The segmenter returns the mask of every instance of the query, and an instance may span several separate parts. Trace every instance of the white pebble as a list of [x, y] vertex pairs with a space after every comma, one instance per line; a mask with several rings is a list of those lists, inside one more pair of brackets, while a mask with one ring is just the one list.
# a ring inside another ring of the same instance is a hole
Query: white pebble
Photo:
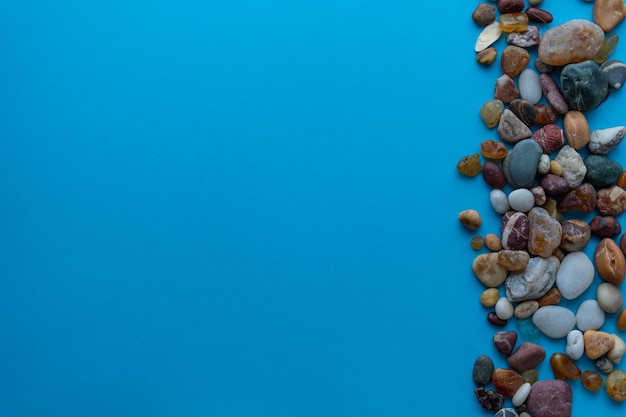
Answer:
[[500, 25], [497, 20], [492, 23], [484, 27], [477, 39], [475, 46], [475, 52], [479, 52], [489, 47], [500, 38], [503, 32]]
[[563, 298], [571, 300], [576, 298], [589, 288], [593, 281], [595, 273], [595, 268], [591, 260], [586, 253], [579, 251], [575, 251], [566, 255], [561, 262], [556, 278], [556, 285]]
[[576, 318], [573, 312], [567, 308], [560, 306], [548, 305], [538, 309], [532, 317], [533, 324], [544, 334], [549, 337], [556, 339], [564, 337], [573, 329], [576, 323]]
[[600, 307], [596, 300], [585, 300], [580, 305], [576, 314], [576, 325], [579, 330], [583, 332], [590, 330], [597, 330], [605, 323], [605, 312]]
[[566, 343], [566, 353], [571, 359], [576, 360], [580, 359], [584, 353], [584, 337], [583, 333], [579, 330], [572, 330], [567, 334]]
[[550, 170], [550, 159], [549, 155], [545, 154], [542, 154], [539, 161], [538, 166], [538, 173], [542, 174], [543, 175], [548, 174]]
[[498, 189], [493, 189], [490, 193], [490, 202], [494, 210], [499, 214], [503, 214], [507, 212], [510, 208], [509, 202], [506, 194], [502, 190]]
[[531, 384], [525, 381], [515, 393], [512, 399], [512, 402], [514, 406], [518, 407], [522, 405], [526, 400], [530, 393], [531, 389]]
[[508, 320], [513, 316], [514, 312], [514, 308], [511, 302], [505, 297], [501, 297], [497, 302], [495, 306], [495, 312], [496, 316], [502, 320]]
[[519, 82], [518, 80], [520, 94], [523, 99], [529, 102], [533, 105], [539, 103], [542, 97], [542, 89], [540, 84], [539, 75], [533, 70], [529, 68], [523, 70], [519, 76]]
[[622, 308], [623, 304], [623, 295], [619, 287], [613, 284], [608, 282], [604, 282], [598, 286], [596, 294], [597, 299], [600, 306], [605, 312], [610, 313], [616, 313]]
[[521, 212], [527, 212], [534, 207], [535, 202], [535, 198], [531, 191], [525, 188], [521, 188], [512, 191], [508, 197], [509, 204], [512, 209]]

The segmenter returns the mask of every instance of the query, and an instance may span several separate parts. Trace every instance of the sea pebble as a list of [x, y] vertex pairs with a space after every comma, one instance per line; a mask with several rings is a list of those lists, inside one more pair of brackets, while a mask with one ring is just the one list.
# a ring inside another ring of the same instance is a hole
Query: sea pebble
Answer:
[[510, 210], [510, 207], [507, 195], [500, 189], [493, 189], [490, 193], [490, 202], [494, 210], [499, 214], [503, 214]]
[[599, 358], [609, 352], [614, 346], [615, 341], [609, 333], [595, 330], [588, 330], [583, 333], [584, 334], [585, 354], [589, 359], [594, 360]]
[[511, 209], [522, 212], [527, 212], [534, 207], [535, 200], [534, 196], [531, 191], [525, 188], [522, 188], [511, 191], [508, 197], [509, 204]]
[[550, 169], [550, 156], [545, 154], [542, 154], [539, 160], [537, 170], [538, 173], [544, 175], [549, 173]]
[[485, 355], [481, 355], [474, 361], [473, 372], [473, 379], [474, 383], [478, 386], [484, 386], [490, 383], [492, 374], [494, 370], [494, 364], [492, 360], [489, 356]]
[[617, 179], [623, 170], [622, 164], [604, 155], [590, 154], [583, 159], [586, 171], [585, 181], [590, 183], [597, 188], [604, 188], [616, 184]]
[[516, 371], [521, 372], [535, 368], [545, 359], [546, 353], [544, 348], [537, 344], [528, 342], [524, 342], [508, 357], [507, 362], [510, 367]]
[[571, 189], [581, 185], [587, 173], [587, 168], [581, 155], [573, 148], [566, 144], [557, 154], [554, 160], [560, 163], [560, 164], [563, 169], [563, 176], [568, 182]]
[[517, 76], [526, 68], [530, 61], [530, 53], [523, 47], [513, 45], [509, 45], [504, 48], [501, 57], [501, 69], [503, 73], [508, 75], [513, 78]]
[[535, 300], [543, 295], [550, 290], [554, 284], [559, 267], [560, 261], [553, 256], [548, 258], [536, 257], [531, 257], [528, 266], [523, 270], [510, 273], [505, 280], [506, 297], [512, 302], [516, 302], [528, 300]]
[[495, 21], [485, 26], [479, 35], [476, 42], [475, 47], [475, 52], [479, 52], [485, 49], [490, 46], [498, 40], [502, 34], [502, 30], [500, 26], [499, 22]]
[[576, 110], [571, 110], [566, 113], [563, 120], [565, 135], [566, 136], [568, 145], [577, 150], [581, 149], [590, 143], [590, 131], [588, 123], [584, 113]]
[[608, 80], [605, 74], [601, 70], [599, 65], [591, 60], [575, 63], [566, 65], [562, 70], [560, 77], [560, 82], [561, 92], [570, 109], [578, 110], [582, 112], [588, 112], [598, 107], [605, 99], [608, 93]]
[[509, 272], [498, 263], [498, 254], [494, 252], [491, 253], [479, 254], [474, 260], [472, 264], [472, 268], [479, 281], [489, 288], [497, 288], [504, 282], [507, 277]]
[[596, 154], [605, 155], [614, 150], [623, 140], [626, 133], [626, 127], [621, 126], [611, 128], [595, 130], [591, 132], [589, 146], [589, 151]]
[[562, 227], [560, 221], [551, 216], [547, 210], [541, 207], [534, 207], [528, 213], [529, 223], [529, 228], [528, 251], [532, 254], [546, 258], [551, 256], [561, 243], [562, 233]]
[[610, 313], [616, 313], [622, 308], [624, 299], [621, 289], [616, 285], [608, 282], [604, 282], [597, 287], [596, 294], [597, 300], [599, 305], [605, 312]]
[[545, 63], [556, 66], [562, 66], [571, 63], [575, 63], [593, 59], [601, 48], [604, 41], [604, 32], [600, 26], [588, 20], [580, 19], [573, 19], [562, 24], [551, 28], [545, 32], [541, 40], [538, 50], [538, 56]]
[[511, 110], [507, 108], [503, 112], [500, 118], [497, 129], [498, 134], [501, 139], [509, 144], [513, 144], [517, 143], [523, 139], [530, 138], [532, 133], [528, 126], [514, 114]]
[[494, 417], [519, 417], [518, 413], [517, 412], [514, 408], [503, 408], [499, 410], [494, 414]]
[[524, 382], [525, 382], [523, 378], [519, 373], [512, 369], [506, 368], [496, 368], [492, 374], [492, 382], [497, 392], [498, 392], [508, 398], [512, 398], [515, 393]]
[[536, 142], [531, 139], [525, 139], [518, 142], [508, 153], [503, 162], [503, 170], [509, 184], [515, 188], [523, 188], [531, 186], [534, 182], [536, 177], [538, 164], [542, 154], [541, 148]]
[[498, 317], [502, 320], [507, 320], [513, 317], [514, 312], [514, 308], [511, 302], [505, 297], [501, 297], [498, 301], [495, 306], [495, 312]]
[[598, 190], [597, 195], [597, 208], [600, 214], [604, 216], [620, 216], [626, 209], [626, 190], [616, 185]]
[[566, 353], [571, 359], [576, 360], [580, 359], [584, 353], [584, 344], [583, 333], [579, 330], [575, 329], [570, 331], [567, 335], [566, 340]]
[[565, 114], [569, 111], [568, 105], [563, 96], [559, 87], [551, 76], [550, 74], [544, 73], [540, 77], [540, 83], [542, 90], [543, 94], [552, 107], [560, 114]]
[[525, 382], [517, 391], [513, 397], [512, 400], [513, 405], [517, 407], [521, 406], [527, 399], [531, 389], [531, 385], [529, 382]]
[[626, 64], [620, 61], [616, 60], [606, 60], [601, 66], [601, 70], [606, 76], [608, 80], [609, 87], [616, 90], [620, 89], [626, 80]]
[[536, 313], [532, 317], [533, 324], [544, 334], [549, 337], [557, 339], [564, 337], [573, 329], [576, 323], [576, 318], [573, 312], [566, 308], [561, 306], [545, 306], [538, 309]]
[[548, 124], [539, 129], [532, 135], [532, 139], [540, 145], [544, 154], [549, 154], [561, 148], [565, 143], [565, 136], [563, 130], [558, 125], [552, 124]]
[[495, 334], [493, 338], [493, 342], [496, 349], [500, 353], [505, 356], [510, 356], [514, 349], [515, 345], [517, 341], [517, 333], [513, 331], [500, 331]]
[[556, 285], [563, 298], [570, 300], [575, 299], [588, 289], [592, 282], [595, 274], [594, 264], [586, 253], [582, 251], [575, 251], [567, 254], [561, 262], [556, 277]]
[[504, 104], [501, 100], [497, 99], [490, 99], [485, 102], [482, 106], [479, 113], [483, 121], [488, 128], [492, 128], [497, 126], [504, 108]]
[[601, 308], [596, 300], [590, 299], [582, 302], [578, 308], [576, 315], [576, 326], [580, 331], [584, 332], [588, 330], [597, 330], [604, 324], [605, 318], [605, 312]]
[[512, 101], [520, 97], [520, 93], [516, 86], [514, 81], [511, 77], [506, 74], [502, 74], [496, 81], [494, 91], [494, 98], [501, 100], [503, 103], [508, 104]]
[[615, 370], [607, 376], [605, 385], [607, 393], [612, 400], [619, 402], [626, 400], [626, 373], [622, 370]]
[[522, 98], [513, 100], [509, 105], [509, 108], [525, 125], [530, 127], [536, 124], [537, 117], [537, 113], [534, 105], [530, 102]]
[[572, 404], [572, 388], [568, 383], [562, 380], [554, 379], [556, 380], [541, 380], [532, 385], [531, 390], [526, 402], [530, 414], [534, 417], [570, 417]]
[[506, 37], [507, 43], [517, 46], [517, 47], [528, 48], [539, 45], [541, 37], [539, 29], [537, 26], [528, 26], [527, 30], [519, 32], [513, 32], [507, 33]]
[[611, 336], [614, 340], [614, 345], [612, 349], [608, 352], [606, 357], [614, 364], [619, 364], [623, 357], [626, 352], [626, 344], [622, 338], [616, 334], [611, 334]]
[[596, 368], [602, 372], [602, 373], [606, 374], [610, 373], [613, 369], [613, 362], [609, 361], [607, 357], [603, 356], [596, 360], [594, 364], [595, 364]]
[[593, 19], [605, 32], [609, 32], [615, 28], [624, 18], [626, 15], [626, 4], [621, 0], [596, 0], [594, 4], [593, 15]]

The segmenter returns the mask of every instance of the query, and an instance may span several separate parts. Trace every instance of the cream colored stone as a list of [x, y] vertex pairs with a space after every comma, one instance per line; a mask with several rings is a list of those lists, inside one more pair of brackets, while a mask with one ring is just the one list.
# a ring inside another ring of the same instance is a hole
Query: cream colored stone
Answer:
[[475, 52], [480, 52], [484, 50], [490, 46], [498, 40], [501, 36], [503, 32], [498, 21], [494, 21], [494, 22], [484, 27], [484, 28], [479, 35], [475, 45]]
[[490, 308], [495, 306], [499, 298], [499, 290], [496, 288], [487, 288], [481, 295], [480, 300], [481, 304], [485, 307]]
[[616, 334], [610, 334], [614, 341], [614, 345], [612, 349], [607, 353], [607, 357], [611, 362], [615, 364], [619, 364], [623, 357], [626, 352], [626, 344], [622, 338]]
[[521, 319], [527, 318], [533, 315], [539, 308], [539, 303], [535, 300], [528, 300], [520, 303], [515, 307], [514, 314], [516, 318]]

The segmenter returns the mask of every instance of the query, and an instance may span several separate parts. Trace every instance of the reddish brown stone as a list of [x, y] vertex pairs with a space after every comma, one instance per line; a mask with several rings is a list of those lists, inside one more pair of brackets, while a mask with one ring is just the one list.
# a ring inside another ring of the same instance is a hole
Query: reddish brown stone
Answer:
[[535, 7], [529, 7], [525, 12], [529, 18], [530, 22], [547, 24], [553, 22], [553, 17], [551, 13], [546, 10]]
[[565, 145], [565, 136], [563, 130], [558, 126], [554, 124], [548, 124], [538, 130], [533, 134], [532, 139], [540, 145], [544, 154], [550, 154]]
[[536, 123], [542, 125], [546, 125], [555, 123], [558, 119], [558, 114], [556, 110], [552, 105], [546, 104], [535, 104], [534, 106], [537, 114]]
[[536, 344], [528, 342], [523, 342], [518, 348], [507, 360], [508, 365], [513, 369], [520, 372], [536, 368], [545, 358], [546, 354], [545, 349]]
[[511, 398], [523, 383], [525, 382], [523, 377], [513, 369], [498, 368], [494, 370], [492, 377], [492, 381], [496, 391], [506, 397]]
[[506, 356], [510, 356], [514, 348], [517, 341], [517, 333], [513, 331], [502, 331], [496, 333], [493, 338], [493, 342], [498, 352]]
[[616, 185], [598, 190], [597, 195], [597, 208], [601, 215], [608, 216], [617, 216], [623, 213], [626, 209], [626, 191], [622, 188]]
[[595, 189], [590, 183], [583, 183], [566, 194], [557, 202], [557, 210], [562, 213], [569, 211], [580, 211], [586, 213], [590, 213], [596, 208], [597, 196]]
[[592, 235], [598, 236], [603, 238], [607, 237], [612, 238], [618, 236], [621, 232], [621, 226], [619, 222], [615, 217], [611, 216], [595, 216], [590, 223], [591, 231]]
[[493, 188], [502, 189], [506, 184], [506, 178], [502, 169], [498, 164], [492, 161], [487, 161], [483, 164], [482, 171], [483, 179], [487, 184]]

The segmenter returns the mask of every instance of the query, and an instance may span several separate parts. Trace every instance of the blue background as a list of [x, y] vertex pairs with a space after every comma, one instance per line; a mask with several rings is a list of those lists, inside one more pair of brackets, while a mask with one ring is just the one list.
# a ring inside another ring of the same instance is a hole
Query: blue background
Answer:
[[[476, 253], [468, 247], [472, 234], [461, 228], [455, 218], [462, 209], [478, 208], [486, 219], [481, 233], [495, 232], [500, 222], [488, 206], [488, 190], [481, 180], [462, 178], [454, 168], [461, 156], [478, 151], [481, 140], [497, 137], [478, 118], [479, 105], [491, 97], [499, 65], [487, 69], [475, 64], [473, 46], [479, 30], [469, 17], [478, 2], [356, 1], [223, 1], [217, 0], [53, 1], [0, 1], [0, 193], [0, 416], [411, 416], [447, 412], [486, 416], [474, 399], [471, 369], [475, 356], [488, 352], [502, 366], [490, 342], [495, 329], [485, 322], [486, 310], [477, 302], [482, 289], [469, 267]], [[624, 125], [625, 98], [620, 91], [588, 116], [592, 129]], [[575, 382], [574, 416], [622, 409], [601, 393], [589, 394]], [[591, 18], [591, 3], [544, 1], [558, 24], [575, 17]], [[543, 340], [547, 349], [564, 350], [563, 343]], [[539, 376], [552, 378], [545, 362]], [[613, 56], [624, 60], [621, 44]]]

